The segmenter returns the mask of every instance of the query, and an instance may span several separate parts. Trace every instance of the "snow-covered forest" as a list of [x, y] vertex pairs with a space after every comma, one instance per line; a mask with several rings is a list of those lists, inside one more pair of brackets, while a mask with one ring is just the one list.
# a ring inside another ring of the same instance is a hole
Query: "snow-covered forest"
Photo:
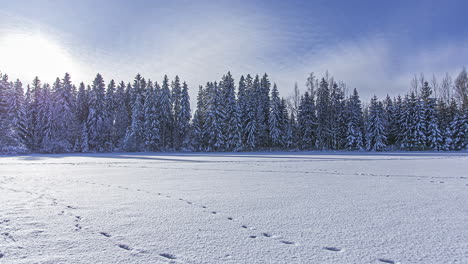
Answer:
[[440, 83], [434, 78], [427, 80], [422, 76], [414, 78], [407, 94], [383, 98], [372, 97], [369, 103], [361, 101], [357, 90], [348, 91], [345, 84], [326, 74], [323, 78], [316, 78], [312, 73], [307, 79], [305, 92], [301, 92], [297, 85], [289, 97], [281, 97], [275, 84], [270, 81], [267, 74], [241, 76], [237, 83], [229, 72], [218, 82], [210, 82], [198, 88], [197, 103], [192, 116], [188, 87], [177, 75], [171, 82], [166, 75], [161, 83], [151, 81], [138, 74], [132, 83], [110, 81], [106, 84], [102, 76], [98, 73], [91, 85], [72, 83], [70, 73], [52, 84], [42, 83], [38, 77], [26, 86], [20, 80], [10, 81], [7, 74], [0, 74], [0, 153], [18, 153], [37, 152], [44, 153], [136, 151], [247, 151], [279, 149], [322, 150], [364, 150], [373, 151], [396, 150], [463, 150], [467, 148], [468, 118], [468, 75], [464, 68], [454, 80], [447, 74]]

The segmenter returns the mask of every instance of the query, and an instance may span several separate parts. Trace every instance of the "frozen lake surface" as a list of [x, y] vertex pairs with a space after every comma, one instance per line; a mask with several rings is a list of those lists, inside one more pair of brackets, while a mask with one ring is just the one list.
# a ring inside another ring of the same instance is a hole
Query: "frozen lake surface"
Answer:
[[0, 263], [347, 263], [468, 263], [468, 153], [365, 153], [275, 152], [271, 153], [228, 153], [182, 154], [136, 153], [65, 155], [40, 155], [0, 157]]

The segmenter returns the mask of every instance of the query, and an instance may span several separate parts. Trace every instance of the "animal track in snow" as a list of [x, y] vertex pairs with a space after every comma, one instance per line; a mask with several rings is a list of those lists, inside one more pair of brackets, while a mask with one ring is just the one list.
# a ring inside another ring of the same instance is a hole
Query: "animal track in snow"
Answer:
[[245, 229], [249, 228], [245, 225], [240, 226]]
[[133, 249], [129, 246], [125, 244], [118, 244], [117, 246], [123, 249], [127, 250], [131, 250]]
[[210, 212], [213, 214], [217, 214], [217, 212], [215, 211]]
[[177, 259], [174, 255], [166, 253], [162, 253], [158, 255], [160, 255], [160, 256], [165, 258], [170, 259], [172, 260]]
[[228, 217], [227, 219], [232, 221], [234, 219], [232, 217]]
[[395, 264], [398, 263], [392, 260], [383, 258], [379, 258], [378, 261], [389, 264]]
[[265, 237], [266, 237], [270, 238], [272, 235], [268, 233], [267, 234], [266, 232], [261, 234]]
[[258, 236], [252, 235], [248, 237], [252, 238], [256, 238]]
[[0, 258], [1, 258], [5, 255], [3, 253], [0, 253]]
[[335, 247], [324, 247], [322, 248], [329, 251], [340, 252], [342, 251], [342, 249]]
[[16, 241], [13, 236], [9, 233], [7, 232], [1, 233], [2, 237], [3, 235], [5, 239], [8, 239], [14, 242], [16, 242]]
[[99, 232], [100, 234], [106, 237], [110, 237], [112, 236], [108, 233], [104, 232]]
[[290, 245], [294, 245], [296, 243], [289, 241], [283, 240], [279, 241], [284, 244]]

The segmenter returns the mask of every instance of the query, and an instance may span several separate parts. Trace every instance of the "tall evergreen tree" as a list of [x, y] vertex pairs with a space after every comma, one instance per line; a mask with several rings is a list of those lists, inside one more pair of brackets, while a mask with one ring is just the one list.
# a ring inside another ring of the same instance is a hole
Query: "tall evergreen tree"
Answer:
[[156, 94], [153, 85], [151, 81], [149, 81], [144, 102], [144, 131], [143, 135], [145, 140], [145, 150], [150, 151], [157, 151], [160, 146], [160, 125], [158, 117], [157, 107]]
[[193, 135], [194, 139], [193, 144], [196, 150], [201, 151], [205, 150], [207, 143], [207, 134], [205, 130], [206, 126], [205, 124], [206, 120], [207, 103], [206, 100], [206, 93], [202, 86], [199, 86], [197, 98], [197, 106], [192, 123], [194, 131]]
[[369, 116], [366, 127], [367, 143], [367, 149], [370, 151], [383, 151], [386, 147], [385, 122], [383, 106], [382, 102], [378, 101], [376, 95], [371, 99], [371, 103], [369, 109]]
[[144, 146], [144, 140], [143, 131], [144, 127], [142, 122], [141, 122], [143, 114], [142, 100], [140, 95], [137, 94], [132, 110], [132, 118], [130, 127], [128, 129], [125, 137], [123, 146], [124, 150], [131, 152], [142, 151]]
[[281, 101], [276, 84], [274, 84], [271, 94], [270, 110], [269, 123], [269, 128], [271, 143], [273, 147], [279, 147], [284, 145], [284, 140], [283, 142], [284, 137], [282, 131], [282, 122], [283, 114]]
[[310, 149], [314, 148], [316, 139], [316, 127], [317, 119], [315, 115], [315, 106], [313, 101], [309, 94], [309, 92], [305, 92], [304, 96], [301, 99], [298, 112], [298, 132], [299, 132], [297, 140], [300, 148], [303, 149]]
[[181, 89], [180, 80], [178, 76], [177, 75], [172, 83], [171, 82], [172, 93], [171, 97], [173, 109], [173, 136], [172, 134], [173, 141], [173, 145], [176, 150], [180, 150], [182, 143], [183, 139], [181, 137], [180, 131], [182, 123], [178, 120], [181, 114]]
[[106, 115], [105, 100], [105, 86], [104, 81], [101, 75], [98, 73], [93, 82], [91, 90], [89, 96], [89, 111], [87, 119], [88, 140], [89, 150], [92, 151], [102, 151], [104, 144], [104, 124]]
[[113, 137], [113, 145], [118, 149], [122, 149], [123, 145], [124, 138], [126, 134], [127, 129], [130, 124], [130, 115], [128, 112], [126, 101], [127, 95], [125, 90], [126, 86], [124, 82], [120, 82], [114, 95], [115, 99], [115, 122], [113, 128], [114, 132]]
[[224, 123], [223, 133], [225, 140], [225, 150], [232, 151], [238, 151], [242, 149], [242, 143], [240, 121], [240, 110], [237, 106], [237, 103], [235, 95], [235, 88], [234, 79], [229, 71], [223, 78], [220, 84], [221, 87], [222, 99], [224, 103], [219, 106], [223, 108], [224, 116], [223, 125]]
[[159, 95], [159, 105], [160, 109], [159, 116], [160, 126], [161, 140], [161, 144], [163, 149], [168, 149], [173, 147], [172, 143], [173, 119], [173, 109], [171, 97], [171, 93], [169, 87], [169, 81], [167, 75], [165, 75]]
[[351, 96], [348, 100], [347, 106], [347, 110], [348, 118], [347, 116], [346, 135], [346, 142], [345, 147], [349, 150], [361, 150], [364, 148], [363, 131], [363, 115], [362, 111], [361, 104], [358, 93], [355, 88]]
[[190, 138], [191, 134], [191, 125], [190, 127], [191, 114], [190, 99], [188, 91], [188, 86], [185, 82], [182, 84], [182, 88], [180, 104], [180, 110], [177, 117], [178, 125], [178, 133], [179, 133], [178, 137], [181, 143], [181, 148], [184, 150], [189, 150], [191, 145], [191, 140]]
[[330, 149], [331, 142], [330, 137], [330, 92], [328, 83], [323, 77], [317, 90], [317, 106], [316, 104], [317, 112], [317, 129], [316, 131], [317, 135], [317, 139], [316, 144], [318, 148], [322, 150], [325, 149]]

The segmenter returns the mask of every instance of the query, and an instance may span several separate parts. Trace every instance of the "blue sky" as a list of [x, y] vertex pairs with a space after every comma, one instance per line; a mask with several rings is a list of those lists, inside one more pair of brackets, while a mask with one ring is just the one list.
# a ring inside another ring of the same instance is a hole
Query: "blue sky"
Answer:
[[468, 30], [467, 23], [468, 1], [221, 1], [138, 1], [108, 0], [96, 1], [86, 0], [78, 1], [54, 0], [44, 1], [0, 0], [0, 70], [27, 83], [36, 75], [49, 82], [65, 71], [70, 72], [75, 81], [89, 82], [98, 71], [107, 79], [131, 81], [136, 73], [141, 73], [147, 78], [160, 81], [165, 73], [172, 79], [176, 73], [192, 87], [191, 94], [194, 98], [197, 86], [209, 80], [217, 80], [229, 69], [238, 80], [241, 74], [267, 72], [278, 85], [282, 95], [287, 97], [296, 81], [302, 89], [308, 73], [314, 72], [320, 77], [327, 69], [338, 80], [344, 80], [349, 88], [357, 87], [365, 99], [374, 94], [381, 96], [406, 92], [409, 87], [411, 77], [423, 71], [428, 78], [434, 74], [440, 79], [445, 72], [455, 75], [468, 61]]

